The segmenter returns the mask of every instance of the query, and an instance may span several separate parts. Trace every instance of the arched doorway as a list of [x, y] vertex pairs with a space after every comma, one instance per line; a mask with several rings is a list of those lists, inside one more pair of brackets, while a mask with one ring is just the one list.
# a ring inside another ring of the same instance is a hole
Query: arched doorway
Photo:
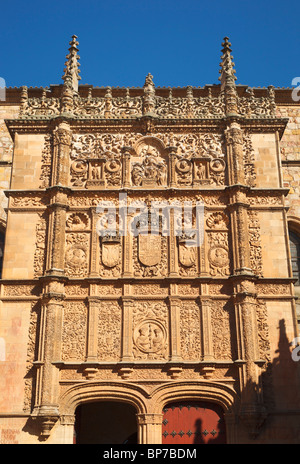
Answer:
[[182, 402], [175, 402], [167, 404], [163, 411], [162, 444], [226, 444], [226, 435], [223, 409], [217, 404], [204, 401], [184, 401]]
[[136, 409], [131, 405], [126, 403], [110, 401], [100, 401], [98, 402], [90, 402], [81, 404], [76, 408], [75, 415], [75, 432], [74, 443], [79, 444], [137, 444], [137, 432]]

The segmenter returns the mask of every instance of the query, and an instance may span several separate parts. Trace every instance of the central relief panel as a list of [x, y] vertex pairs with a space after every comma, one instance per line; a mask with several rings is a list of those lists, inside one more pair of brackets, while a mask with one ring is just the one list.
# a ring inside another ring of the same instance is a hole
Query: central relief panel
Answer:
[[71, 155], [70, 181], [71, 187], [91, 189], [127, 187], [152, 188], [177, 187], [218, 186], [224, 185], [226, 181], [226, 163], [224, 153], [222, 137], [218, 134], [157, 134], [153, 136], [147, 136], [125, 133], [127, 134], [101, 134], [73, 135]]

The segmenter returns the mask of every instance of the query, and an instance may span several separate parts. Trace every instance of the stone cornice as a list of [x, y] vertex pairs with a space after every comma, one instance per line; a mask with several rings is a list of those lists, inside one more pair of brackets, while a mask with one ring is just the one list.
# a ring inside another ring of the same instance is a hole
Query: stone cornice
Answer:
[[71, 115], [61, 115], [59, 116], [33, 116], [15, 119], [6, 119], [5, 122], [10, 134], [14, 138], [15, 133], [46, 133], [56, 127], [60, 122], [67, 121], [70, 125], [73, 131], [97, 131], [106, 130], [138, 129], [145, 133], [149, 130], [146, 126], [147, 122], [151, 124], [151, 131], [155, 132], [160, 131], [167, 127], [175, 131], [198, 130], [223, 131], [232, 119], [238, 120], [242, 127], [247, 130], [254, 133], [265, 132], [278, 132], [281, 138], [288, 122], [288, 118], [279, 118], [267, 116], [251, 117], [236, 116], [227, 118], [221, 116], [217, 116], [206, 118], [161, 118], [154, 116], [146, 116], [127, 118], [111, 118], [75, 117]]

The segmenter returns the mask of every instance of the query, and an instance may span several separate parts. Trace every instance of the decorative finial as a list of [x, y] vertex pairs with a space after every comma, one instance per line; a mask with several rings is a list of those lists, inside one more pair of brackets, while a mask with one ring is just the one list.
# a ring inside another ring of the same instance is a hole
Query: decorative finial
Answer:
[[237, 79], [235, 75], [236, 72], [234, 68], [235, 65], [233, 61], [233, 57], [231, 54], [232, 50], [231, 49], [231, 44], [228, 37], [225, 37], [223, 42], [222, 43], [222, 53], [221, 60], [222, 60], [220, 64], [221, 70], [219, 71], [221, 75], [219, 79], [221, 82], [222, 87], [224, 87], [224, 85], [233, 85], [235, 84], [235, 80]]
[[80, 58], [78, 54], [78, 47], [79, 43], [77, 40], [77, 36], [73, 34], [72, 39], [69, 43], [70, 47], [69, 48], [69, 52], [66, 57], [68, 59], [65, 63], [64, 75], [62, 77], [65, 85], [71, 88], [74, 92], [78, 92], [78, 81], [82, 79], [79, 75], [80, 72], [79, 67], [80, 65], [79, 60]]
[[153, 81], [153, 77], [149, 72], [145, 79], [144, 90], [144, 97], [143, 114], [154, 114], [155, 110], [155, 86]]
[[222, 53], [220, 66], [221, 68], [220, 73], [221, 75], [219, 79], [221, 82], [221, 92], [224, 92], [225, 111], [227, 115], [235, 115], [239, 113], [238, 106], [238, 97], [235, 83], [236, 79], [233, 58], [231, 54], [231, 44], [229, 41], [228, 37], [225, 37], [222, 46]]

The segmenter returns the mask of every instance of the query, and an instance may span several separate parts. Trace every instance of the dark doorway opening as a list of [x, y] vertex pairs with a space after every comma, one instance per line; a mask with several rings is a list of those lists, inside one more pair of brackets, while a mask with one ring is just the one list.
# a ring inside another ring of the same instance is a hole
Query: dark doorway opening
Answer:
[[134, 407], [126, 403], [105, 401], [107, 402], [97, 402], [85, 403], [78, 406], [75, 413], [75, 432], [74, 443], [79, 444], [137, 444], [137, 428], [136, 411]]
[[164, 417], [163, 416], [162, 441], [163, 444], [226, 444], [226, 435], [223, 409], [218, 405], [213, 403], [202, 401], [194, 401], [186, 402], [184, 401], [171, 403], [166, 406], [163, 411]]

